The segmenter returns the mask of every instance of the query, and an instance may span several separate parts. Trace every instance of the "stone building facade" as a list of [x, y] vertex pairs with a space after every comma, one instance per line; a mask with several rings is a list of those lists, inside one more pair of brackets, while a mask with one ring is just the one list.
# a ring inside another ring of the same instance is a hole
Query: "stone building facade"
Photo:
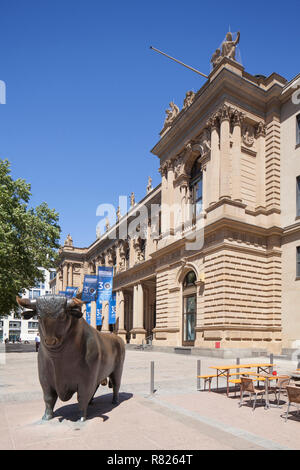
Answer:
[[[300, 323], [297, 315], [300, 301], [300, 211], [297, 178], [300, 173], [300, 147], [297, 134], [300, 130], [300, 103], [292, 97], [297, 78], [290, 82], [276, 73], [268, 77], [251, 75], [244, 70], [243, 66], [231, 58], [224, 56], [217, 61], [206, 82], [197, 93], [188, 92], [182, 110], [172, 105], [159, 140], [151, 152], [160, 159], [161, 184], [154, 189], [148, 188], [146, 198], [132, 206], [127, 214], [117, 217], [117, 222], [87, 248], [76, 248], [69, 236], [61, 251], [55, 284], [57, 292], [71, 285], [82, 287], [84, 275], [96, 273], [99, 265], [115, 266], [114, 289], [117, 295], [117, 316], [116, 331], [129, 342], [139, 344], [148, 337], [153, 337], [153, 345], [210, 348], [264, 348], [277, 353], [283, 347], [296, 347], [300, 339]], [[141, 207], [148, 209], [148, 222], [139, 235], [120, 238], [119, 234], [140, 212]], [[151, 221], [151, 207], [160, 206], [160, 215]], [[108, 329], [107, 323], [108, 309], [104, 308], [104, 330]]]

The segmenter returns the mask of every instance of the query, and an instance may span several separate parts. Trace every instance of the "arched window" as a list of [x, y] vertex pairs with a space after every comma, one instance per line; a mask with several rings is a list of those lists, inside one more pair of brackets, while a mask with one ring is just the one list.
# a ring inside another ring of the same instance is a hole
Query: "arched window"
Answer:
[[199, 156], [194, 163], [191, 171], [190, 184], [191, 197], [193, 206], [193, 218], [195, 218], [202, 212], [203, 208], [203, 204], [202, 197], [203, 197], [202, 190], [202, 170]]
[[189, 345], [193, 346], [195, 339], [196, 313], [196, 294], [197, 290], [196, 285], [196, 276], [195, 272], [191, 270], [186, 275], [183, 282], [183, 345]]

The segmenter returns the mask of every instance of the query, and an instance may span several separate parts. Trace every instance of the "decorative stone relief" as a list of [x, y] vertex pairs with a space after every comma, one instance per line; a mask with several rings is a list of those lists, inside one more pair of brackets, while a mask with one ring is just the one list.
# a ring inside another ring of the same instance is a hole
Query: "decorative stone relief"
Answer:
[[260, 121], [257, 126], [256, 129], [256, 130], [255, 134], [256, 138], [261, 136], [265, 136], [266, 134], [266, 124], [262, 121]]
[[242, 134], [242, 140], [245, 145], [249, 147], [253, 146], [254, 142], [254, 129], [251, 125], [247, 124], [246, 123], [243, 127]]

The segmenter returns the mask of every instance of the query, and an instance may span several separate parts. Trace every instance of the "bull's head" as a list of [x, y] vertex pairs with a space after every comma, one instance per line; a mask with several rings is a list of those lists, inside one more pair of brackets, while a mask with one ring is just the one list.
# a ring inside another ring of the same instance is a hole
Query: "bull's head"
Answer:
[[22, 314], [25, 319], [33, 318], [34, 314], [38, 316], [40, 329], [41, 339], [44, 340], [47, 346], [55, 346], [61, 344], [66, 334], [70, 329], [75, 320], [82, 317], [81, 307], [82, 301], [76, 298], [68, 299], [60, 295], [46, 295], [33, 300], [27, 299], [22, 299], [17, 297], [17, 301], [20, 306], [29, 309]]

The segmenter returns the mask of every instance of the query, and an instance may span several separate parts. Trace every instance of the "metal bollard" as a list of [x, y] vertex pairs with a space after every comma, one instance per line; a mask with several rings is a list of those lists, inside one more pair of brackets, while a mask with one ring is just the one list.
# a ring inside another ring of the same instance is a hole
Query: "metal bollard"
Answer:
[[154, 394], [155, 390], [154, 389], [154, 361], [151, 361], [150, 364], [150, 393], [151, 395]]
[[[238, 369], [235, 371], [239, 374], [236, 376], [238, 380], [239, 378], [240, 380], [240, 374], [239, 376], [240, 369]], [[236, 358], [236, 364], [239, 365], [240, 363], [240, 358]]]
[[201, 389], [201, 380], [198, 376], [201, 375], [201, 360], [197, 360], [197, 392], [198, 391], [202, 390]]
[[[270, 364], [273, 364], [273, 358], [274, 356], [272, 352], [270, 355]], [[273, 367], [270, 367], [270, 374], [274, 373], [273, 372]]]

